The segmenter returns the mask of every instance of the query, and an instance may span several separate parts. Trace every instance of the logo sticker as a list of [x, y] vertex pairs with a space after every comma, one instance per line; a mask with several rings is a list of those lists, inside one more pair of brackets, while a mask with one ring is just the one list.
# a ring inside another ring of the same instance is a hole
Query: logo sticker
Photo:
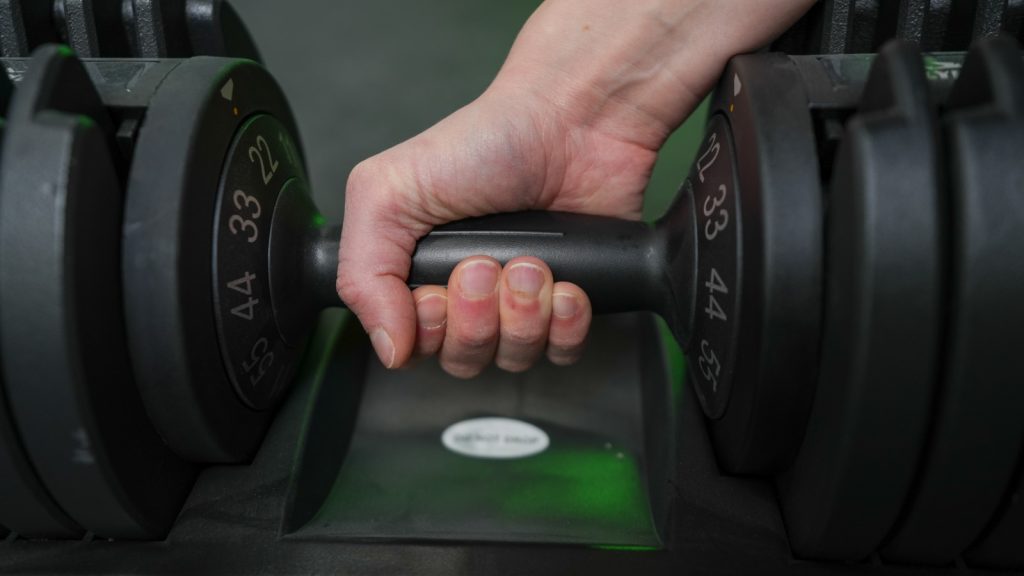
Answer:
[[548, 435], [538, 427], [522, 421], [498, 417], [486, 417], [462, 421], [449, 426], [443, 433], [441, 439], [444, 446], [451, 451], [464, 456], [486, 459], [513, 459], [529, 457], [540, 453], [547, 449], [550, 443]]

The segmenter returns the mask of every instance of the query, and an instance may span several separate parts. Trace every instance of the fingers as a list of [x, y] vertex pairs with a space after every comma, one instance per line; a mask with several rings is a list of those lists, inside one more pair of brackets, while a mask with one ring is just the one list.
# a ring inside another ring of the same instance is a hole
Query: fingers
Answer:
[[492, 360], [498, 344], [499, 318], [498, 283], [502, 270], [499, 261], [486, 257], [471, 257], [460, 263], [452, 272], [448, 286], [448, 314], [446, 332], [439, 358], [442, 368], [450, 374], [462, 378], [470, 378], [480, 373]]
[[551, 297], [553, 284], [551, 272], [547, 265], [535, 258], [524, 257], [513, 259], [505, 266], [500, 284], [500, 305], [499, 309], [500, 327], [500, 337], [495, 362], [498, 367], [511, 372], [521, 372], [527, 370], [543, 354], [548, 335], [552, 304]]
[[416, 306], [417, 324], [417, 335], [414, 356], [419, 357], [433, 356], [439, 352], [446, 334], [448, 301], [446, 288], [436, 286], [423, 286], [413, 291], [413, 297]]
[[548, 338], [547, 357], [552, 363], [562, 366], [570, 365], [578, 360], [582, 354], [592, 318], [592, 311], [590, 301], [582, 289], [572, 283], [560, 282], [554, 285], [552, 300], [552, 313]]
[[456, 377], [465, 378], [476, 376], [492, 362], [506, 371], [519, 372], [529, 369], [544, 353], [556, 365], [569, 365], [578, 360], [583, 350], [592, 315], [589, 299], [580, 288], [570, 283], [554, 283], [549, 266], [535, 258], [523, 257], [510, 260], [503, 269], [495, 259], [479, 256], [466, 259], [453, 270], [447, 288], [428, 286], [418, 288], [412, 293], [416, 303], [417, 327], [416, 356], [438, 355], [442, 368]]

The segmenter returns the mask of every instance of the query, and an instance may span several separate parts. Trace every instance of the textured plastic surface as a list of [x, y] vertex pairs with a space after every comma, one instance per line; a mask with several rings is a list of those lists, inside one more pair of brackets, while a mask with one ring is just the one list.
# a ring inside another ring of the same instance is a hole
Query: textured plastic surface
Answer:
[[[670, 503], [652, 500], [647, 484], [669, 484], [669, 477], [648, 477], [648, 465], [668, 455], [647, 452], [643, 405], [654, 401], [671, 385], [653, 317], [622, 315], [597, 319], [590, 334], [588, 349], [580, 363], [568, 370], [545, 363], [523, 374], [508, 374], [493, 368], [471, 381], [455, 381], [432, 362], [411, 371], [388, 372], [371, 358], [351, 440], [346, 443], [346, 423], [335, 416], [348, 407], [330, 399], [339, 395], [326, 390], [308, 424], [317, 430], [301, 449], [301, 467], [296, 473], [310, 476], [306, 483], [293, 485], [294, 510], [307, 513], [289, 518], [289, 539], [344, 540], [437, 540], [548, 543], [661, 547], [662, 541], [652, 519]], [[499, 459], [473, 457], [453, 452], [442, 443], [442, 433], [452, 424], [483, 416], [510, 418], [538, 426], [551, 441], [544, 451], [521, 458]], [[308, 490], [313, 483], [330, 482], [329, 491]], [[657, 432], [672, 434], [672, 427]]]

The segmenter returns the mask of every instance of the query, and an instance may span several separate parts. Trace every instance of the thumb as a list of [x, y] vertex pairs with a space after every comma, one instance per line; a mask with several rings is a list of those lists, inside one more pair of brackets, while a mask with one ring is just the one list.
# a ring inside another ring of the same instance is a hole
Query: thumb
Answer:
[[416, 312], [413, 298], [406, 281], [416, 240], [430, 228], [415, 219], [411, 202], [398, 196], [399, 187], [386, 176], [387, 171], [372, 159], [357, 166], [350, 175], [346, 192], [345, 212], [340, 246], [337, 288], [339, 295], [351, 311], [355, 313], [368, 333], [375, 351], [385, 367], [396, 368], [405, 364], [413, 353], [416, 335]]

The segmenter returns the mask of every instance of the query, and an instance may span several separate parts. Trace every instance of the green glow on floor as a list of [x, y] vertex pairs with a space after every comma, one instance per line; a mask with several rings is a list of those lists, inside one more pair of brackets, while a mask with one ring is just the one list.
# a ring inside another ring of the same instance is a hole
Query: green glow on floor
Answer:
[[501, 503], [504, 512], [513, 516], [553, 515], [576, 519], [603, 520], [615, 524], [642, 524], [645, 515], [646, 499], [635, 458], [612, 448], [596, 450], [554, 448], [537, 457], [525, 459], [516, 465], [520, 472], [531, 478], [531, 482], [521, 486], [519, 490], [509, 492]]
[[651, 546], [641, 546], [619, 545], [596, 545], [591, 548], [610, 551], [646, 552], [657, 551], [661, 549]]

